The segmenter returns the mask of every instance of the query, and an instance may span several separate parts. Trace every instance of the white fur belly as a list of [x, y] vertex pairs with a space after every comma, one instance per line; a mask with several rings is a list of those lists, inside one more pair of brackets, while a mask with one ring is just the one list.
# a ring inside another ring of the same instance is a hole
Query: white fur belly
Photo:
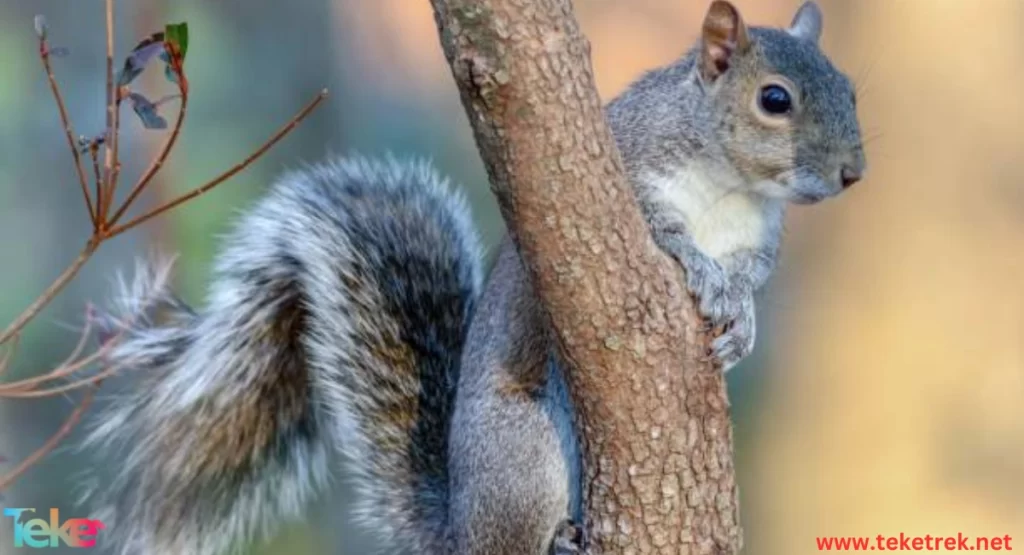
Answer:
[[688, 217], [689, 229], [698, 248], [706, 254], [717, 259], [737, 251], [747, 249], [756, 249], [765, 243], [766, 227], [766, 216], [763, 204], [745, 195], [732, 194], [711, 205], [701, 214], [693, 214]]
[[713, 178], [707, 172], [693, 166], [669, 177], [651, 177], [648, 182], [653, 186], [659, 201], [665, 203], [667, 209], [679, 216], [699, 249], [712, 258], [719, 259], [741, 250], [761, 248], [778, 240], [783, 212], [782, 201], [768, 199], [760, 195], [744, 192], [736, 177], [720, 173]]

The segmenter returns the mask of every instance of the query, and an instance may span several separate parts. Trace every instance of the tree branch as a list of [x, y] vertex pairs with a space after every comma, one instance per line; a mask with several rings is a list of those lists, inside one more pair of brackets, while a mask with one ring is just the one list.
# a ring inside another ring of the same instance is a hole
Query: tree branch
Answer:
[[106, 218], [110, 205], [113, 201], [114, 190], [116, 186], [117, 140], [118, 124], [118, 93], [114, 80], [114, 0], [105, 0], [106, 44], [106, 137], [104, 143], [105, 160], [104, 165], [104, 181], [102, 187], [105, 204], [98, 207], [98, 221], [101, 222]]
[[[127, 222], [110, 228], [106, 232], [105, 237], [109, 238], [118, 235], [206, 192], [227, 180], [242, 171], [262, 156], [301, 123], [327, 96], [327, 89], [323, 89], [313, 99], [266, 141], [242, 161], [206, 183], [163, 204], [154, 209]], [[115, 223], [133, 199], [131, 195], [122, 207], [110, 222]], [[158, 156], [155, 167], [159, 169], [169, 147], [165, 147]], [[148, 170], [145, 175], [153, 177]], [[132, 195], [136, 195], [136, 190], [132, 190]], [[141, 192], [141, 186], [136, 188]]]
[[62, 440], [69, 434], [91, 404], [95, 395], [95, 389], [91, 389], [85, 395], [82, 400], [57, 431], [39, 448], [28, 457], [18, 464], [16, 468], [4, 475], [0, 475], [0, 491], [7, 489], [15, 480], [57, 447]]
[[[120, 125], [119, 111], [123, 96], [132, 93], [124, 83], [114, 81], [114, 0], [105, 0], [107, 61], [106, 66], [106, 133], [83, 144], [75, 145], [69, 118], [52, 70], [45, 18], [36, 15], [35, 26], [40, 42], [40, 55], [57, 104], [67, 140], [71, 149], [85, 202], [92, 224], [92, 230], [81, 253], [40, 296], [0, 332], [0, 348], [6, 348], [0, 360], [0, 375], [10, 367], [22, 331], [64, 288], [105, 241], [204, 193], [242, 171], [265, 153], [292, 130], [323, 101], [327, 93], [324, 89], [294, 117], [267, 141], [246, 158], [206, 184], [124, 223], [117, 222], [162, 166], [174, 146], [183, 121], [188, 93], [188, 83], [184, 70], [184, 51], [176, 39], [169, 41], [161, 37], [155, 46], [163, 48], [168, 57], [165, 62], [179, 88], [181, 103], [178, 120], [167, 144], [133, 188], [126, 202], [118, 208], [113, 219], [109, 218], [119, 180], [120, 166], [118, 148]], [[81, 356], [88, 334], [88, 324], [79, 342], [69, 357], [59, 366], [32, 378], [0, 383], [0, 398], [29, 398], [61, 395], [76, 389], [89, 388], [89, 392], [73, 415], [56, 434], [12, 472], [0, 478], [0, 490], [5, 489], [21, 474], [52, 450], [68, 433], [88, 406], [95, 388], [104, 379], [121, 370], [116, 364], [84, 377], [74, 376], [95, 364], [113, 347], [120, 334], [112, 336], [98, 349], [86, 356]], [[95, 199], [90, 199], [79, 146], [86, 146], [91, 159], [95, 185]], [[128, 59], [145, 66], [145, 60], [135, 57], [138, 47]], [[99, 153], [101, 146], [104, 150], [103, 168], [101, 172]], [[182, 22], [174, 27], [184, 34], [187, 28]], [[152, 47], [155, 39], [150, 39], [146, 45]]]
[[81, 161], [81, 157], [76, 143], [72, 126], [64, 101], [52, 69], [52, 65], [50, 61], [50, 51], [48, 41], [40, 37], [40, 57], [50, 85], [58, 110], [67, 141], [71, 152], [79, 182], [91, 222], [95, 225], [97, 219], [92, 201], [89, 196], [88, 189], [88, 182]]
[[678, 266], [656, 248], [637, 205], [596, 92], [589, 55], [590, 48], [573, 15], [570, 0], [432, 0], [443, 46], [505, 221], [530, 276], [535, 291], [547, 311], [569, 371], [570, 388], [579, 418], [577, 427], [584, 450], [584, 500], [590, 553], [657, 553], [734, 554], [741, 545], [728, 404], [722, 371], [703, 361], [707, 340]]
[[76, 258], [47, 288], [43, 293], [10, 324], [0, 334], [0, 346], [15, 336], [44, 308], [53, 300], [56, 296], [78, 273], [98, 247], [99, 243], [94, 237], [90, 239]]

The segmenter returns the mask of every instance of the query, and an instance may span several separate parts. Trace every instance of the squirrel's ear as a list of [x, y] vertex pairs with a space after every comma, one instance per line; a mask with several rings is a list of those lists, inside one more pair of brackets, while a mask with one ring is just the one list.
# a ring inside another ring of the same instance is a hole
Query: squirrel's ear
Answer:
[[820, 9], [814, 0], [808, 0], [800, 7], [794, 17], [788, 32], [793, 36], [813, 42], [817, 43], [822, 32], [823, 22], [823, 17]]
[[710, 6], [703, 22], [702, 37], [701, 69], [702, 77], [708, 81], [713, 81], [728, 69], [733, 55], [746, 51], [750, 45], [747, 29], [738, 10], [730, 2], [723, 0], [716, 0]]

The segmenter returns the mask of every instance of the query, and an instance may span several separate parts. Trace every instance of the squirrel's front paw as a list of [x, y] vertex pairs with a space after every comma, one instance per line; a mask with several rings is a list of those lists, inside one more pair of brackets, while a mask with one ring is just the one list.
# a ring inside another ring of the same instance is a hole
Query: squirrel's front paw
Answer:
[[552, 543], [550, 551], [551, 555], [583, 555], [585, 552], [582, 546], [583, 541], [583, 532], [581, 527], [576, 525], [570, 520], [565, 520], [558, 528]]
[[690, 263], [686, 269], [688, 289], [698, 298], [698, 309], [703, 317], [709, 320], [712, 326], [727, 324], [737, 318], [741, 310], [744, 297], [749, 294], [749, 289], [739, 282], [731, 280], [718, 262], [710, 258], [702, 256], [690, 258]]
[[754, 346], [756, 333], [756, 324], [753, 295], [749, 294], [741, 303], [741, 310], [737, 318], [727, 325], [723, 333], [712, 341], [710, 354], [721, 362], [723, 372], [729, 370], [752, 352]]

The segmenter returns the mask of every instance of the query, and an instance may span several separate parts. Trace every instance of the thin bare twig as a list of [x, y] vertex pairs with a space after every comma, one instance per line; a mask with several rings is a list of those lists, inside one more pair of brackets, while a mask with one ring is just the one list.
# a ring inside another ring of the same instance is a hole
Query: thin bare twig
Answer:
[[[58, 365], [51, 371], [36, 377], [16, 382], [0, 384], [0, 397], [3, 397], [6, 390], [19, 390], [29, 388], [36, 383], [41, 383], [47, 380], [59, 377], [68, 368], [74, 366], [73, 361], [79, 357], [85, 346], [88, 341], [92, 325], [92, 319], [88, 318], [80, 336], [78, 342], [72, 352]], [[77, 370], [77, 368], [65, 374], [63, 375], [67, 375]], [[2, 373], [3, 364], [0, 364], [0, 373]], [[80, 368], [86, 365], [90, 362], [85, 362]]]
[[3, 392], [3, 398], [38, 398], [55, 396], [88, 386], [97, 385], [103, 380], [115, 374], [121, 370], [122, 366], [118, 365], [114, 365], [103, 370], [92, 376], [73, 381], [61, 386], [48, 389], [23, 389]]
[[308, 116], [328, 95], [325, 88], [294, 117], [280, 129], [266, 142], [243, 161], [209, 182], [163, 205], [124, 224], [110, 228], [104, 232], [93, 236], [73, 263], [24, 311], [0, 335], [0, 345], [5, 343], [43, 309], [78, 272], [102, 241], [116, 236], [162, 213], [206, 192], [240, 172], [270, 149]]
[[2, 374], [9, 368], [9, 364], [17, 350], [18, 344], [19, 344], [20, 334], [16, 334], [8, 346], [8, 349], [0, 363], [0, 374]]
[[49, 45], [45, 39], [40, 39], [40, 57], [48, 79], [50, 87], [57, 105], [68, 144], [74, 160], [76, 171], [90, 219], [95, 228], [97, 220], [96, 211], [90, 199], [87, 180], [82, 164], [80, 154], [76, 144], [72, 125], [58, 85], [55, 78], [50, 61]]
[[[104, 197], [102, 193], [102, 187], [103, 183], [99, 163], [98, 154], [99, 146], [95, 144], [90, 144], [89, 151], [92, 162], [95, 184], [95, 190], [96, 200], [95, 202], [97, 214], [104, 202]], [[99, 219], [94, 220], [94, 233], [99, 230]]]
[[[119, 181], [121, 166], [119, 158], [120, 113], [122, 100], [120, 87], [117, 87], [115, 94], [115, 100], [114, 123], [111, 148], [113, 152], [113, 167], [110, 174], [105, 215], [108, 213], [114, 201], [114, 194], [117, 188]], [[113, 223], [104, 216], [104, 227], [108, 227]]]
[[87, 356], [75, 362], [71, 363], [78, 356], [70, 357], [66, 361], [49, 372], [34, 377], [8, 383], [0, 384], [0, 398], [35, 397], [49, 396], [94, 383], [112, 373], [110, 368], [97, 374], [75, 382], [71, 382], [60, 388], [49, 390], [39, 390], [35, 389], [38, 385], [67, 377], [87, 367], [109, 353], [117, 344], [124, 334], [124, 328], [95, 351]]
[[106, 24], [106, 80], [107, 104], [106, 124], [107, 136], [104, 141], [105, 151], [103, 194], [105, 202], [99, 209], [98, 213], [101, 226], [105, 220], [113, 196], [114, 186], [114, 168], [116, 161], [116, 136], [115, 125], [117, 117], [117, 104], [114, 77], [114, 27], [114, 11], [113, 0], [105, 0]]
[[175, 144], [184, 121], [187, 109], [187, 95], [183, 94], [175, 124], [171, 133], [156, 157], [133, 187], [126, 199], [109, 220], [109, 224], [115, 224], [122, 216], [164, 164]]
[[0, 334], [0, 345], [6, 343], [46, 306], [51, 302], [64, 286], [74, 278], [88, 259], [94, 253], [101, 240], [95, 236], [90, 239], [78, 256], [51, 285]]
[[82, 401], [65, 421], [57, 432], [52, 436], [40, 447], [10, 472], [0, 478], [0, 491], [5, 490], [21, 475], [55, 448], [71, 431], [91, 404], [95, 395], [96, 387], [85, 394]]
[[56, 368], [63, 368], [79, 357], [85, 346], [89, 338], [93, 323], [93, 319], [91, 315], [86, 318], [86, 322], [80, 334], [79, 340], [73, 350]]
[[212, 180], [172, 200], [161, 206], [131, 220], [122, 225], [111, 228], [104, 234], [106, 238], [114, 237], [162, 213], [204, 193], [235, 175], [244, 169], [270, 149], [308, 116], [327, 96], [327, 89], [323, 90], [269, 139], [244, 160]]

